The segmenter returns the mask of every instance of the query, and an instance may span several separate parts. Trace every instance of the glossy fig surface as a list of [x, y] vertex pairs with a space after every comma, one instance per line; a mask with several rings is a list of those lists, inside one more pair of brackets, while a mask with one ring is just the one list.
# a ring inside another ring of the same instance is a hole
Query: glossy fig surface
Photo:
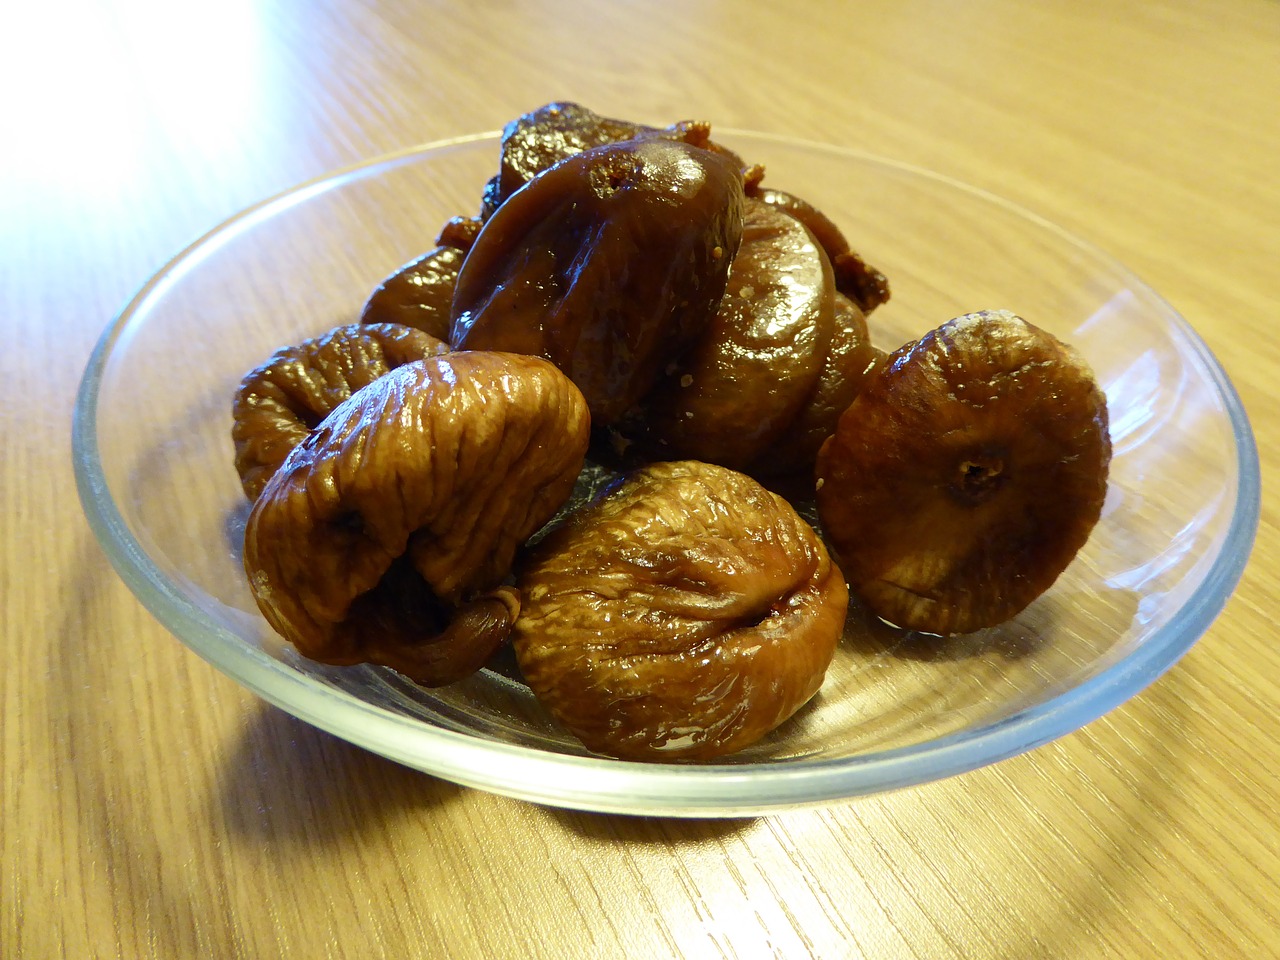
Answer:
[[401, 365], [448, 351], [444, 342], [416, 329], [396, 324], [353, 324], [337, 327], [323, 335], [280, 350], [244, 377], [234, 396], [232, 406], [235, 461], [244, 492], [251, 501], [258, 497], [263, 487], [289, 454], [331, 411], [358, 390]]
[[821, 446], [834, 432], [840, 417], [860, 391], [863, 383], [886, 360], [886, 354], [872, 344], [865, 315], [848, 297], [836, 291], [834, 298], [833, 334], [815, 387], [785, 431], [767, 451], [752, 463], [750, 471], [755, 475], [775, 475], [810, 470]]
[[743, 197], [741, 178], [732, 163], [720, 155], [681, 143], [658, 139], [604, 145], [574, 155], [546, 169], [499, 207], [481, 230], [458, 276], [453, 306], [452, 344], [458, 349], [507, 351], [547, 357], [583, 391], [597, 426], [615, 421], [651, 388], [661, 370], [700, 336], [718, 307], [742, 233]]
[[726, 155], [740, 169], [742, 160], [710, 139], [710, 124], [699, 121], [682, 121], [666, 127], [658, 127], [602, 116], [577, 103], [561, 101], [550, 103], [513, 120], [505, 126], [502, 136], [500, 170], [486, 189], [482, 212], [486, 219], [503, 202], [534, 177], [563, 159], [592, 148], [634, 139], [661, 139], [676, 140]]
[[784, 434], [816, 388], [833, 335], [835, 296], [831, 266], [809, 230], [796, 219], [760, 201], [748, 198], [745, 208], [742, 242], [731, 266], [724, 298], [701, 338], [644, 401], [643, 420], [648, 441], [668, 459], [697, 459], [740, 469], [762, 455]]
[[257, 603], [268, 622], [306, 657], [332, 664], [377, 663], [392, 666], [426, 686], [451, 682], [476, 669], [507, 634], [519, 608], [518, 593], [504, 584], [517, 548], [554, 514], [570, 493], [586, 452], [589, 424], [582, 396], [555, 367], [540, 358], [492, 353], [459, 352], [404, 365], [371, 383], [340, 405], [293, 450], [254, 503], [245, 531], [244, 564]]
[[816, 467], [819, 516], [853, 590], [876, 615], [901, 627], [942, 634], [971, 632], [1012, 618], [1054, 583], [1089, 537], [1104, 504], [1111, 451], [1105, 395], [1081, 355], [1055, 337], [1007, 311], [986, 311], [959, 317], [896, 351], [867, 381], [820, 452]]
[[760, 186], [757, 182], [749, 187], [749, 195], [794, 217], [810, 229], [824, 249], [832, 263], [836, 288], [851, 299], [865, 315], [890, 299], [890, 284], [884, 274], [866, 262], [851, 246], [840, 228], [824, 213], [808, 201], [782, 190]]
[[446, 223], [437, 239], [437, 246], [400, 267], [378, 285], [365, 303], [361, 316], [361, 323], [394, 323], [418, 329], [442, 341], [448, 341], [451, 321], [452, 302], [458, 274], [465, 256], [479, 231], [480, 223], [477, 218], [455, 217]]
[[818, 691], [844, 626], [848, 595], [844, 580], [815, 533], [787, 502], [740, 473], [696, 461], [653, 464], [629, 475], [538, 543], [516, 578], [525, 601], [512, 638], [521, 669], [534, 692], [555, 718], [593, 751], [620, 758], [651, 761], [708, 760], [750, 745], [790, 717]]

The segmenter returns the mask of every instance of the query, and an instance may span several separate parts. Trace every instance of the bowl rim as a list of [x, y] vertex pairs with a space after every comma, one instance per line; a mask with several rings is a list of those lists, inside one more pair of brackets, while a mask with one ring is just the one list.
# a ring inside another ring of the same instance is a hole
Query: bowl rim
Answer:
[[1261, 488], [1258, 450], [1240, 396], [1210, 349], [1177, 310], [1126, 266], [1100, 248], [1016, 203], [948, 176], [859, 149], [773, 134], [723, 127], [727, 138], [748, 138], [853, 159], [935, 182], [987, 201], [1050, 232], [1092, 258], [1121, 270], [1131, 286], [1165, 310], [1203, 367], [1231, 424], [1238, 480], [1232, 517], [1216, 557], [1177, 615], [1132, 653], [1073, 687], [997, 721], [910, 746], [834, 759], [763, 761], [746, 764], [661, 764], [554, 753], [473, 736], [375, 706], [345, 691], [322, 686], [216, 623], [151, 561], [111, 497], [98, 446], [98, 396], [115, 345], [141, 310], [207, 255], [259, 221], [345, 183], [431, 155], [496, 139], [499, 131], [486, 131], [411, 146], [324, 173], [273, 195], [224, 220], [178, 252], [142, 286], [105, 328], [91, 354], [77, 392], [72, 419], [72, 457], [78, 493], [91, 529], [118, 575], [153, 616], [192, 651], [257, 695], [311, 725], [392, 760], [465, 786], [557, 807], [607, 813], [697, 817], [749, 816], [819, 805], [950, 777], [1026, 752], [1076, 730], [1133, 697], [1157, 679], [1193, 646], [1221, 611], [1243, 574], [1259, 523]]

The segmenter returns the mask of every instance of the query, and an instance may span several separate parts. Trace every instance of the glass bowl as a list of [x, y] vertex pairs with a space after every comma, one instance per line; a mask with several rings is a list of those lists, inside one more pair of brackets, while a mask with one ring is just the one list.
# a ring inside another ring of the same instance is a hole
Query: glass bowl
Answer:
[[230, 400], [241, 376], [276, 350], [356, 318], [369, 291], [397, 266], [429, 248], [447, 217], [477, 210], [481, 188], [497, 166], [498, 136], [490, 133], [416, 147], [317, 179], [245, 211], [191, 245], [148, 282], [104, 333], [87, 367], [74, 412], [74, 456], [80, 495], [90, 523], [117, 571], [154, 615], [195, 652], [257, 694], [309, 723], [401, 763], [461, 784], [546, 804], [594, 811], [681, 816], [741, 816], [818, 804], [934, 780], [1007, 758], [1066, 734], [1131, 698], [1173, 664], [1211, 624], [1240, 577], [1259, 518], [1259, 474], [1252, 433], [1236, 393], [1206, 346], [1166, 302], [1113, 259], [1023, 209], [941, 176], [855, 151], [740, 131], [719, 131], [718, 139], [768, 169], [767, 184], [803, 195], [839, 223], [856, 248], [891, 278], [893, 298], [871, 316], [874, 340], [891, 349], [958, 314], [986, 308], [1009, 308], [1077, 346], [1091, 363], [1108, 395], [1114, 453], [1105, 512], [1087, 545], [1050, 591], [1005, 626], [950, 639], [900, 632], [854, 615], [819, 696], [766, 740], [717, 764], [644, 764], [594, 757], [551, 721], [503, 657], [465, 683], [426, 690], [381, 667], [327, 667], [301, 658], [272, 632], [258, 612], [241, 569], [240, 545], [247, 509], [232, 462]]

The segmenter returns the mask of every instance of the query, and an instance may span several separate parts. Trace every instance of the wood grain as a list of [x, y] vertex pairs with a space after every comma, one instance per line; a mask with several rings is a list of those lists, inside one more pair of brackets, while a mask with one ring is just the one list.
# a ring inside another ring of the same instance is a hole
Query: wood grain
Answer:
[[[0, 353], [0, 624], [4, 641], [0, 867], [0, 957], [908, 957], [1280, 956], [1280, 840], [1273, 811], [1280, 802], [1280, 656], [1273, 638], [1280, 558], [1272, 455], [1278, 441], [1275, 311], [1280, 299], [1280, 6], [1268, 0], [1065, 0], [773, 5], [692, 0], [584, 5], [561, 0], [464, 4], [231, 2], [200, 12], [154, 0], [77, 0], [0, 12], [0, 318], [6, 338]], [[407, 145], [492, 127], [557, 97], [657, 123], [683, 117], [861, 147], [969, 181], [1021, 203], [1114, 253], [1172, 301], [1225, 364], [1253, 420], [1263, 459], [1263, 523], [1239, 591], [1197, 647], [1145, 694], [1074, 735], [992, 768], [908, 791], [768, 819], [684, 823], [559, 812], [456, 787], [371, 756], [260, 703], [170, 638], [114, 575], [80, 514], [70, 462], [69, 427], [76, 384], [100, 331], [133, 291], [183, 245], [248, 203], [334, 167]]]

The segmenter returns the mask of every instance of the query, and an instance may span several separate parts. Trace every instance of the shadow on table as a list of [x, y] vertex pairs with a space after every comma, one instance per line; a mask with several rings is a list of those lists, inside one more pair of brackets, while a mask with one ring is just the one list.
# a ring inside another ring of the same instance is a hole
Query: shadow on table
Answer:
[[547, 808], [550, 818], [561, 827], [583, 839], [595, 842], [619, 842], [628, 844], [673, 847], [698, 844], [726, 838], [745, 831], [759, 820], [752, 817], [730, 818], [694, 818], [690, 819], [601, 814], [551, 808]]
[[236, 748], [222, 760], [217, 801], [229, 830], [252, 841], [295, 844], [320, 848], [348, 844], [368, 830], [381, 830], [400, 813], [427, 813], [457, 800], [465, 792], [463, 787], [411, 769], [335, 737], [264, 703], [244, 728]]

